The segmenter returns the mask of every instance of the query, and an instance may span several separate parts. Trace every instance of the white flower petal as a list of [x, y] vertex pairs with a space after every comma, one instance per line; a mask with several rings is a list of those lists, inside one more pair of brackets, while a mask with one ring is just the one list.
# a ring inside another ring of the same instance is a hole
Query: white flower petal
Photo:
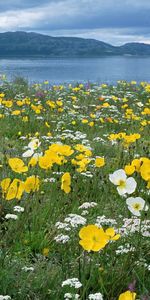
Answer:
[[127, 187], [123, 187], [119, 186], [118, 185], [117, 190], [119, 194], [119, 195], [123, 195], [127, 193], [126, 188]]
[[137, 184], [134, 178], [133, 177], [129, 177], [126, 181], [126, 193], [131, 194], [135, 191]]
[[140, 211], [136, 210], [131, 206], [128, 206], [128, 208], [133, 215], [137, 216], [141, 216], [141, 215]]
[[132, 206], [136, 204], [139, 204], [140, 205], [140, 209], [141, 211], [144, 207], [145, 203], [144, 199], [143, 199], [140, 197], [131, 197], [127, 199], [126, 202], [128, 206]]
[[28, 150], [22, 154], [22, 157], [31, 157], [33, 154], [34, 153], [33, 149], [30, 149]]
[[118, 185], [118, 183], [120, 180], [125, 181], [126, 181], [127, 176], [126, 175], [125, 171], [122, 169], [120, 169], [114, 172], [114, 173], [109, 175], [109, 179], [113, 184]]

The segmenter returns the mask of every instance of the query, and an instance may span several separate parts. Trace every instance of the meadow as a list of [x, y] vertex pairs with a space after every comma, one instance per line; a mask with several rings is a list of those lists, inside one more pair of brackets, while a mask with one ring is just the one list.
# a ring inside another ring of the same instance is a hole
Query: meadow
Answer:
[[149, 157], [150, 135], [149, 125], [150, 105], [150, 84], [142, 81], [139, 85], [134, 81], [130, 82], [120, 81], [113, 85], [84, 84], [51, 86], [48, 81], [41, 83], [29, 84], [21, 78], [10, 82], [1, 77], [0, 88], [0, 182], [1, 204], [0, 203], [1, 242], [0, 259], [1, 263], [0, 282], [0, 300], [30, 300], [59, 300], [63, 299], [98, 300], [150, 300], [150, 215], [149, 211], [150, 199], [150, 161]]

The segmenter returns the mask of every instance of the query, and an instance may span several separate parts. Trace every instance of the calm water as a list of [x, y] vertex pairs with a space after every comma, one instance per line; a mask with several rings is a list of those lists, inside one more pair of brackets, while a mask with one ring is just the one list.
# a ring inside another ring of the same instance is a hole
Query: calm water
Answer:
[[45, 80], [49, 80], [52, 84], [56, 83], [81, 82], [87, 82], [87, 81], [100, 83], [104, 82], [109, 83], [116, 83], [117, 80], [125, 80], [129, 81], [133, 80], [140, 81], [150, 81], [150, 57], [102, 57], [104, 58], [78, 59], [39, 59], [35, 58], [25, 59], [0, 59], [0, 74], [6, 74], [8, 79], [12, 79], [14, 75], [22, 76], [26, 78], [31, 82], [40, 82]]

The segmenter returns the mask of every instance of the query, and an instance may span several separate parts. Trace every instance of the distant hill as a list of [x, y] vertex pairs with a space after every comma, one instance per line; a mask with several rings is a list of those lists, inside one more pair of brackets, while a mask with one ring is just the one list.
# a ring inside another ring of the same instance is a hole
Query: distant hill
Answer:
[[36, 33], [30, 33], [18, 31], [19, 32], [10, 32], [0, 33], [0, 57], [13, 56], [38, 56], [59, 57], [95, 57], [115, 55], [150, 55], [150, 45], [141, 43], [128, 43], [122, 46], [118, 47], [93, 39], [87, 39], [71, 37], [53, 37]]

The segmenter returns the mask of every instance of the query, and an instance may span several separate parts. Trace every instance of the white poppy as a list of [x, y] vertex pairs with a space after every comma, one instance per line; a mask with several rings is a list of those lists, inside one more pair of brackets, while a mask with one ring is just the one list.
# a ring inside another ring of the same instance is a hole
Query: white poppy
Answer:
[[128, 209], [130, 210], [132, 214], [136, 216], [140, 216], [141, 215], [141, 211], [143, 210], [146, 211], [148, 210], [148, 206], [146, 205], [145, 204], [145, 200], [140, 197], [131, 197], [127, 199], [126, 200], [126, 204], [128, 205]]
[[38, 158], [44, 155], [43, 154], [41, 151], [40, 153], [35, 153], [33, 156], [34, 158]]
[[33, 149], [30, 149], [26, 151], [22, 154], [22, 157], [31, 157], [33, 155], [34, 151]]
[[120, 195], [128, 194], [132, 194], [135, 191], [137, 184], [134, 178], [132, 177], [127, 178], [127, 176], [124, 170], [122, 169], [120, 169], [114, 172], [114, 173], [109, 175], [109, 179], [113, 184], [117, 186], [117, 190]]
[[28, 148], [33, 149], [31, 150], [35, 150], [40, 146], [41, 142], [40, 143], [39, 139], [32, 139], [30, 143], [28, 144]]

